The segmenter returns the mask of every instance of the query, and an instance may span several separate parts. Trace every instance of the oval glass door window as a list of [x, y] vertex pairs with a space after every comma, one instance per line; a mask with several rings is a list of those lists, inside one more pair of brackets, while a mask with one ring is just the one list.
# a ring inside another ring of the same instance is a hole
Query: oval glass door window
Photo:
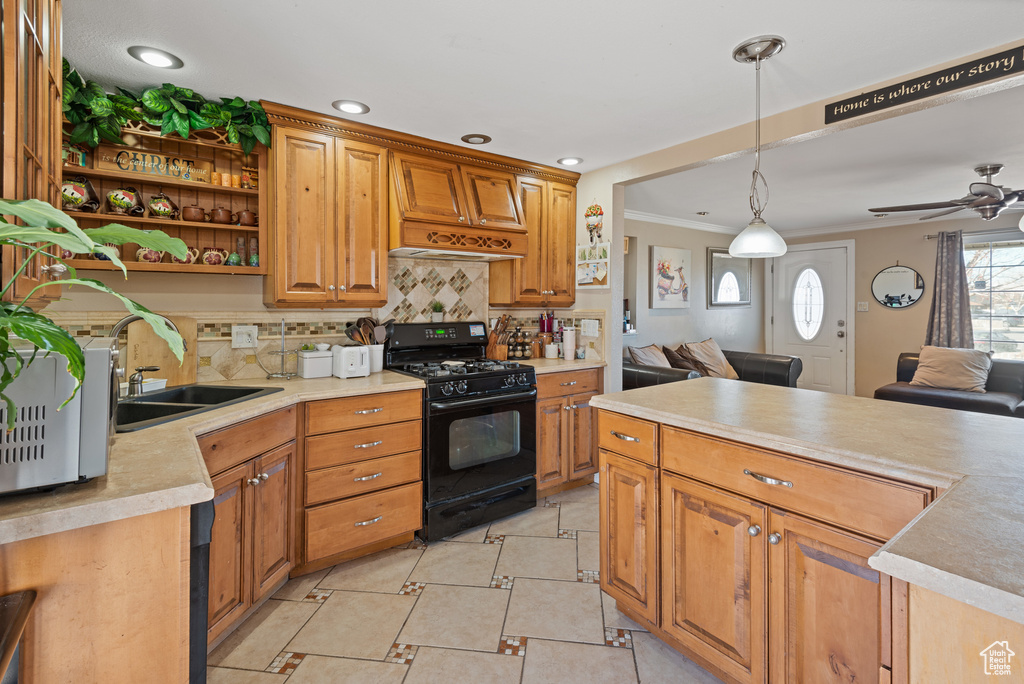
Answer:
[[731, 272], [726, 272], [722, 278], [719, 285], [716, 301], [720, 303], [732, 303], [740, 301], [740, 294], [739, 283], [735, 275]]
[[822, 325], [824, 313], [824, 294], [822, 282], [817, 273], [811, 268], [806, 268], [796, 278], [793, 297], [793, 313], [794, 323], [798, 334], [804, 341], [810, 341], [818, 335]]

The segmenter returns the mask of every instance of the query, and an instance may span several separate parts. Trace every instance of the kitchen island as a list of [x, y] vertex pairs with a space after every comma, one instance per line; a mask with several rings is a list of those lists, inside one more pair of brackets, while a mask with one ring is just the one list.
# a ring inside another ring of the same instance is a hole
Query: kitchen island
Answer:
[[[842, 671], [870, 681], [967, 681], [984, 675], [981, 651], [998, 639], [1024, 645], [1024, 470], [1020, 446], [1024, 428], [1015, 419], [710, 378], [598, 396], [602, 497], [602, 582], [628, 614], [652, 626], [652, 631], [729, 681], [803, 680], [832, 681]], [[698, 552], [710, 570], [703, 572], [685, 554]], [[718, 603], [715, 592], [736, 592]]]

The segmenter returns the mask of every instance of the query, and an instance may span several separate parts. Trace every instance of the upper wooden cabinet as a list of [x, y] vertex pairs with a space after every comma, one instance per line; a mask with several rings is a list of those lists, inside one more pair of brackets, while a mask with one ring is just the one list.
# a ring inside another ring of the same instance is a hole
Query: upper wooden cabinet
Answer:
[[475, 225], [516, 230], [524, 230], [526, 225], [518, 194], [516, 177], [512, 174], [489, 169], [471, 167], [462, 165], [460, 170], [467, 194], [467, 208], [470, 222]]
[[[3, 197], [11, 199], [40, 199], [59, 207], [61, 184], [62, 59], [61, 44], [61, 0], [21, 0], [3, 3], [0, 39], [2, 78], [0, 82], [0, 119], [3, 162], [0, 173]], [[49, 260], [35, 256], [3, 299], [21, 301], [37, 286], [51, 282], [47, 268]], [[3, 282], [8, 282], [31, 252], [27, 249], [4, 245], [1, 256]], [[52, 285], [34, 293], [29, 303], [44, 305], [60, 296], [60, 285]]]
[[526, 223], [528, 246], [526, 255], [521, 259], [497, 261], [490, 264], [490, 304], [496, 306], [571, 306], [575, 301], [574, 255], [575, 237], [576, 188], [570, 185], [520, 175], [517, 182], [518, 193]]
[[265, 284], [265, 299], [268, 304], [279, 306], [365, 307], [382, 306], [386, 303], [387, 233], [386, 208], [387, 157], [385, 148], [297, 128], [275, 125], [273, 154], [272, 197], [275, 219], [271, 233], [272, 253], [269, 276]]
[[398, 152], [394, 152], [392, 158], [394, 166], [396, 196], [402, 219], [444, 223], [467, 223], [466, 200], [458, 165], [447, 161]]

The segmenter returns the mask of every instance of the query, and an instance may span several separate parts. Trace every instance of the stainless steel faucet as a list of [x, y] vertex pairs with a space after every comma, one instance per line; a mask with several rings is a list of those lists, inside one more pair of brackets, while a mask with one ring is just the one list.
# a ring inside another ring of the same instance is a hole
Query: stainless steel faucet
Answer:
[[[136, 321], [144, 320], [141, 316], [135, 315], [129, 315], [116, 323], [111, 330], [110, 337], [115, 338], [115, 346], [119, 355], [120, 351], [118, 338], [120, 333], [130, 324]], [[180, 332], [174, 323], [166, 317], [159, 314], [155, 314], [163, 319], [172, 330], [180, 335]], [[118, 377], [123, 377], [124, 374], [123, 369], [118, 369]], [[183, 349], [187, 350], [186, 341], [182, 340]], [[118, 397], [120, 400], [120, 390], [118, 390]], [[129, 390], [129, 397], [133, 393]], [[140, 376], [140, 387], [141, 385], [141, 374]]]

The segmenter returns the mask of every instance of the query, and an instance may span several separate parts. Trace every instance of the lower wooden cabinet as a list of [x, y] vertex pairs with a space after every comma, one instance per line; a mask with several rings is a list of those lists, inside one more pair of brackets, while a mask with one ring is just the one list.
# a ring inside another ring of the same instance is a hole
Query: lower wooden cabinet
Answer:
[[600, 574], [602, 589], [619, 602], [620, 606], [631, 609], [652, 623], [658, 623], [658, 534], [659, 524], [657, 486], [657, 468], [602, 450], [600, 478], [600, 549], [601, 561]]
[[663, 473], [661, 482], [662, 626], [666, 632], [737, 679], [756, 682], [764, 681], [766, 670], [766, 552], [763, 538], [767, 536], [767, 507], [667, 473]]
[[601, 382], [600, 371], [595, 369], [542, 375], [538, 378], [537, 425], [537, 486], [541, 496], [547, 491], [555, 491], [571, 481], [585, 478], [598, 471], [595, 410], [590, 406], [590, 400], [600, 392]]
[[293, 441], [266, 454], [238, 465], [213, 477], [215, 516], [210, 549], [209, 609], [208, 614], [208, 641], [213, 642], [224, 632], [234, 626], [250, 607], [257, 603], [288, 576], [292, 561], [289, 529], [291, 505], [291, 469], [296, 447]]

